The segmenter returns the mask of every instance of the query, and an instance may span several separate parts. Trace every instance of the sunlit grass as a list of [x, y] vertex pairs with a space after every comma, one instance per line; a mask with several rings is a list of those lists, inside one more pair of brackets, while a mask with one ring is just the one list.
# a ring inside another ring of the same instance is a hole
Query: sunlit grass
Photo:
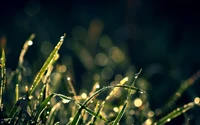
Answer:
[[[6, 55], [3, 48], [2, 50], [1, 59], [1, 81], [0, 98], [1, 114], [5, 114], [0, 116], [1, 124], [10, 124], [15, 125], [19, 124], [36, 125], [34, 124], [43, 125], [64, 124], [77, 125], [82, 124], [86, 125], [105, 124], [110, 124], [114, 125], [121, 124], [134, 124], [134, 120], [138, 120], [137, 124], [149, 125], [153, 124], [158, 125], [162, 125], [183, 114], [195, 106], [199, 106], [200, 101], [199, 97], [195, 97], [194, 101], [179, 107], [172, 111], [171, 108], [182, 95], [185, 90], [195, 82], [199, 76], [199, 72], [181, 84], [180, 88], [175, 93], [160, 110], [160, 114], [156, 114], [150, 107], [148, 102], [146, 89], [148, 89], [147, 82], [139, 76], [142, 72], [142, 70], [137, 71], [133, 66], [128, 66], [126, 54], [118, 47], [113, 44], [111, 39], [107, 36], [99, 36], [103, 25], [98, 21], [92, 25], [101, 25], [96, 35], [96, 36], [100, 38], [100, 46], [106, 51], [94, 53], [94, 51], [87, 50], [88, 46], [76, 43], [71, 43], [67, 47], [71, 48], [72, 52], [78, 57], [85, 68], [87, 73], [82, 80], [85, 84], [77, 88], [75, 88], [81, 84], [76, 82], [74, 72], [80, 72], [72, 69], [73, 61], [70, 57], [63, 58], [58, 53], [64, 41], [65, 35], [61, 37], [59, 41], [47, 58], [43, 65], [37, 73], [31, 75], [33, 80], [32, 82], [24, 84], [24, 80], [26, 77], [23, 73], [26, 69], [24, 66], [24, 57], [29, 47], [33, 44], [35, 35], [31, 35], [29, 39], [25, 43], [21, 52], [16, 70], [11, 73], [13, 74], [6, 74]], [[14, 92], [8, 96], [13, 98], [13, 108], [8, 110], [5, 106], [9, 103], [5, 101], [5, 91], [12, 91], [8, 89], [12, 84], [10, 83], [14, 83]], [[84, 40], [85, 30], [81, 27], [76, 27], [73, 31], [73, 36], [78, 40]], [[123, 76], [123, 74], [115, 73], [116, 69], [122, 67], [126, 69]], [[166, 111], [171, 112], [159, 119], [155, 117], [161, 115]], [[141, 87], [136, 84], [137, 82], [140, 83]], [[90, 39], [98, 39], [93, 37]], [[104, 42], [109, 40], [109, 43]], [[77, 31], [79, 34], [75, 35]], [[60, 62], [57, 61], [61, 58]]]

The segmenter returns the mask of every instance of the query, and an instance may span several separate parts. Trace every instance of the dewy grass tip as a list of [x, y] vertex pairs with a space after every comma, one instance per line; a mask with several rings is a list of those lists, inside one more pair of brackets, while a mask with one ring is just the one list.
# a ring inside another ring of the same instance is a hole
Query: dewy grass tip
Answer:
[[37, 74], [29, 91], [29, 96], [31, 95], [39, 83], [45, 73], [48, 68], [52, 63], [58, 52], [58, 51], [60, 48], [63, 42], [66, 35], [65, 33], [64, 35], [60, 37], [60, 40], [57, 44], [54, 49], [49, 56], [45, 62], [40, 70]]

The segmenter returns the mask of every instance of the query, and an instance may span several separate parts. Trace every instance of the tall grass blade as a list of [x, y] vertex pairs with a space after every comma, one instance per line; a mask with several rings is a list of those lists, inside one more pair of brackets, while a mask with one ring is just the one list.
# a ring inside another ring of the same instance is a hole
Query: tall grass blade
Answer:
[[184, 113], [190, 109], [195, 106], [195, 103], [191, 102], [191, 103], [186, 104], [183, 106], [178, 108], [167, 115], [162, 118], [153, 124], [156, 125], [162, 125], [166, 123], [171, 121], [171, 119], [173, 119]]
[[83, 105], [84, 107], [89, 101], [100, 93], [108, 89], [109, 88], [114, 88], [111, 86], [107, 87], [103, 87], [102, 89], [100, 89], [97, 91], [92, 95], [85, 101], [84, 102], [80, 108], [79, 108], [74, 117], [71, 123], [71, 125], [75, 125], [79, 122], [79, 118], [83, 109]]
[[15, 89], [15, 103], [18, 101], [19, 97], [19, 84], [16, 84]]
[[123, 116], [127, 105], [130, 101], [129, 102], [132, 93], [132, 89], [139, 91], [141, 92], [139, 93], [144, 93], [144, 91], [138, 88], [134, 87], [134, 85], [138, 77], [142, 70], [141, 68], [139, 72], [135, 74], [135, 78], [131, 86], [129, 87], [132, 88], [128, 90], [128, 92], [127, 99], [126, 99], [124, 104], [121, 110], [118, 114], [116, 118], [113, 123], [113, 125], [117, 125]]
[[52, 108], [48, 117], [47, 122], [46, 120], [46, 125], [52, 125], [54, 123], [57, 112], [59, 109], [62, 102], [61, 100], [60, 102], [56, 103]]
[[162, 112], [160, 113], [163, 113], [172, 108], [177, 100], [180, 98], [185, 90], [192, 85], [193, 85], [193, 84], [200, 76], [200, 71], [198, 71], [198, 72], [183, 82], [177, 90], [169, 99], [165, 104], [161, 110]]
[[31, 95], [35, 89], [36, 87], [39, 83], [47, 69], [52, 63], [57, 54], [57, 53], [61, 46], [64, 40], [65, 36], [65, 33], [64, 36], [61, 37], [59, 42], [58, 43], [55, 47], [53, 51], [51, 53], [47, 59], [38, 73], [35, 78], [31, 87], [29, 91], [29, 95]]
[[96, 122], [98, 117], [96, 117], [100, 115], [100, 112], [102, 107], [101, 105], [98, 109], [96, 114], [92, 121], [89, 125], [95, 125], [95, 121]]
[[46, 98], [36, 109], [36, 110], [33, 114], [33, 116], [35, 116], [33, 119], [33, 121], [39, 122], [38, 121], [40, 117], [40, 116], [45, 109], [47, 105], [50, 100], [54, 95], [55, 94], [52, 94]]
[[14, 124], [14, 123], [18, 122], [18, 121], [21, 116], [20, 116], [22, 111], [25, 110], [26, 110], [26, 108], [28, 104], [28, 98], [25, 97], [27, 96], [20, 98], [16, 103], [14, 107], [12, 109], [9, 115], [9, 118], [12, 118], [10, 124]]
[[3, 111], [3, 95], [5, 88], [6, 77], [6, 73], [5, 62], [6, 62], [4, 49], [2, 49], [1, 62], [1, 80], [0, 95], [0, 111]]
[[[105, 101], [109, 100], [112, 96], [114, 96], [119, 89], [118, 87], [117, 87], [113, 89], [106, 98]], [[124, 77], [126, 78], [122, 79], [118, 85], [123, 85], [128, 81], [128, 77]]]
[[23, 46], [23, 49], [22, 49], [19, 57], [18, 66], [15, 71], [14, 74], [15, 76], [16, 74], [16, 78], [17, 78], [15, 87], [16, 87], [15, 89], [16, 95], [15, 101], [16, 103], [19, 98], [19, 85], [21, 81], [22, 77], [22, 71], [20, 70], [24, 70], [24, 65], [23, 67], [24, 60], [24, 56], [26, 53], [29, 47], [30, 46], [34, 43], [31, 41], [35, 38], [35, 34], [32, 34], [26, 41]]
[[124, 114], [127, 104], [127, 101], [126, 101], [123, 106], [121, 110], [118, 114], [112, 125], [117, 125], [121, 119]]

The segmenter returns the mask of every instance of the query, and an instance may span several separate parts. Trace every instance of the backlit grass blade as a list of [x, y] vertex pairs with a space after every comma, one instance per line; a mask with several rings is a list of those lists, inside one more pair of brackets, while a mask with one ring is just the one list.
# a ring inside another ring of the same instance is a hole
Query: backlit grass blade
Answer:
[[60, 102], [56, 103], [52, 108], [49, 115], [47, 120], [46, 125], [52, 125], [54, 122], [55, 118], [57, 114], [57, 112], [59, 109], [62, 102], [61, 100]]
[[128, 92], [127, 99], [126, 99], [124, 104], [121, 110], [118, 114], [116, 118], [113, 123], [113, 125], [117, 125], [123, 116], [127, 105], [130, 101], [131, 93], [132, 95], [132, 90], [133, 89], [138, 91], [139, 89], [140, 91], [140, 92], [144, 93], [145, 92], [141, 90], [138, 88], [134, 87], [134, 85], [138, 77], [142, 70], [141, 68], [139, 72], [135, 74], [135, 78], [131, 86], [130, 87], [130, 88], [133, 88], [128, 90]]
[[103, 87], [102, 89], [100, 89], [97, 91], [85, 101], [82, 105], [78, 110], [75, 115], [71, 123], [71, 125], [75, 125], [79, 122], [79, 118], [83, 109], [83, 105], [84, 107], [89, 101], [100, 93], [108, 89], [109, 88], [114, 88], [111, 86], [107, 87]]
[[18, 66], [15, 71], [14, 73], [16, 74], [16, 79], [17, 77], [15, 88], [16, 86], [15, 90], [16, 94], [15, 102], [17, 102], [19, 98], [19, 87], [22, 77], [22, 71], [20, 71], [24, 69], [23, 65], [24, 61], [24, 56], [26, 53], [29, 47], [30, 46], [34, 43], [31, 41], [35, 38], [35, 34], [32, 34], [26, 41], [23, 46], [23, 49], [22, 49], [19, 57]]
[[118, 88], [117, 87], [125, 88], [130, 90], [134, 90], [140, 93], [147, 93], [143, 90], [133, 86], [123, 85], [114, 85], [116, 86], [112, 86], [114, 87]]
[[75, 115], [71, 123], [71, 125], [76, 125], [78, 123], [80, 115], [81, 115], [81, 112], [91, 99], [92, 99], [102, 92], [108, 89], [110, 89], [114, 87], [115, 88], [123, 87], [122, 88], [124, 87], [125, 89], [126, 87], [130, 89], [127, 90], [131, 89], [135, 89], [134, 90], [136, 89], [133, 87], [132, 88], [130, 87], [125, 86], [125, 87], [122, 85], [116, 85], [116, 87], [114, 86], [110, 86], [104, 87], [100, 89], [97, 91], [84, 102], [79, 109]]
[[171, 119], [173, 119], [184, 113], [193, 107], [194, 107], [195, 103], [191, 102], [191, 103], [186, 104], [183, 106], [178, 108], [167, 115], [159, 120], [160, 121], [155, 122], [154, 125], [162, 125], [166, 123], [171, 121]]
[[121, 119], [124, 114], [127, 104], [127, 101], [126, 101], [123, 106], [121, 110], [118, 114], [112, 125], [117, 125]]
[[6, 73], [5, 62], [6, 62], [4, 49], [2, 49], [1, 62], [1, 80], [0, 95], [0, 111], [3, 111], [3, 95], [5, 88], [6, 77]]
[[[79, 112], [80, 114], [83, 109], [90, 114], [94, 116], [96, 116], [96, 113], [90, 109], [86, 107], [87, 106], [82, 104], [78, 102], [77, 102], [71, 98], [61, 94], [56, 94], [56, 93], [54, 94], [62, 99], [70, 101], [75, 101], [75, 105], [76, 104], [81, 107], [80, 108], [79, 110], [80, 110]], [[97, 115], [97, 117], [107, 122], [108, 120], [102, 116], [101, 115]]]
[[16, 84], [15, 87], [15, 102], [17, 102], [19, 98], [19, 84]]
[[39, 83], [47, 69], [52, 63], [57, 54], [57, 53], [61, 46], [64, 40], [65, 35], [64, 33], [64, 36], [61, 37], [59, 42], [58, 43], [55, 47], [53, 51], [51, 53], [47, 59], [38, 73], [35, 78], [31, 87], [29, 91], [29, 95], [31, 95], [35, 89], [36, 87]]
[[[95, 123], [97, 119], [97, 118], [100, 114], [102, 106], [101, 105], [98, 109], [96, 114], [94, 118], [93, 116], [93, 119], [89, 125], [95, 125]], [[97, 102], [97, 104], [98, 104], [98, 103]]]
[[40, 116], [45, 109], [47, 105], [50, 100], [54, 95], [55, 94], [52, 94], [50, 95], [37, 107], [35, 112], [32, 114], [36, 117], [32, 118], [35, 120], [32, 120], [38, 122], [38, 120], [40, 117]]
[[[107, 101], [108, 100], [114, 95], [115, 95], [115, 93], [120, 89], [117, 87], [113, 89], [106, 98], [105, 100]], [[116, 85], [123, 85], [128, 81], [128, 77], [125, 77], [125, 78], [121, 80], [119, 84]]]
[[31, 41], [35, 38], [35, 34], [32, 34], [26, 41], [23, 46], [23, 50], [22, 48], [19, 58], [18, 66], [20, 67], [24, 67], [22, 66], [23, 64], [24, 56], [27, 51], [29, 47], [30, 46], [34, 43]]
[[9, 115], [9, 118], [12, 118], [10, 124], [13, 124], [18, 121], [21, 116], [20, 115], [23, 109], [24, 111], [28, 104], [28, 98], [25, 97], [27, 96], [23, 97], [17, 101], [17, 102], [13, 108], [12, 109]]
[[198, 72], [183, 82], [174, 94], [174, 96], [173, 94], [165, 104], [161, 110], [162, 112], [163, 113], [173, 107], [175, 103], [182, 95], [185, 90], [192, 85], [193, 85], [193, 84], [200, 76], [200, 71], [198, 71]]
[[93, 116], [94, 116], [106, 122], [108, 122], [108, 120], [99, 114], [96, 113], [92, 110], [88, 108], [80, 103], [77, 104], [80, 106], [87, 112]]

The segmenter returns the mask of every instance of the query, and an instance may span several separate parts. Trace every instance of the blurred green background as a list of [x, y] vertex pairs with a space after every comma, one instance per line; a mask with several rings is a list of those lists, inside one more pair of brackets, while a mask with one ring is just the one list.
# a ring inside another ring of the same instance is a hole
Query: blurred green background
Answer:
[[[87, 86], [86, 84], [89, 80], [91, 73], [101, 72], [101, 77], [107, 81], [111, 81], [114, 79], [122, 77], [131, 65], [137, 73], [141, 67], [143, 69], [141, 77], [148, 81], [150, 87], [148, 89], [148, 98], [151, 108], [154, 109], [161, 107], [166, 101], [176, 90], [180, 85], [181, 81], [185, 80], [195, 73], [200, 69], [200, 23], [198, 2], [185, 0], [114, 0], [116, 1], [100, 0], [91, 1], [87, 0], [46, 0], [40, 1], [23, 0], [19, 1], [0, 1], [0, 40], [1, 46], [6, 48], [7, 65], [8, 71], [16, 69], [19, 55], [25, 40], [33, 33], [37, 34], [32, 45], [25, 56], [25, 66], [31, 70], [27, 77], [32, 73], [33, 76], [43, 63], [63, 33], [67, 34], [65, 42], [60, 51], [60, 58], [59, 63], [66, 65], [68, 70], [74, 78], [74, 82], [77, 90]], [[200, 94], [199, 87], [199, 79], [194, 84], [185, 91], [182, 97], [176, 104], [181, 105], [194, 100], [194, 98]], [[197, 115], [200, 109], [192, 109], [188, 115], [191, 120], [191, 124], [197, 124], [200, 117]], [[184, 115], [168, 124], [180, 123], [180, 119], [184, 119]]]

